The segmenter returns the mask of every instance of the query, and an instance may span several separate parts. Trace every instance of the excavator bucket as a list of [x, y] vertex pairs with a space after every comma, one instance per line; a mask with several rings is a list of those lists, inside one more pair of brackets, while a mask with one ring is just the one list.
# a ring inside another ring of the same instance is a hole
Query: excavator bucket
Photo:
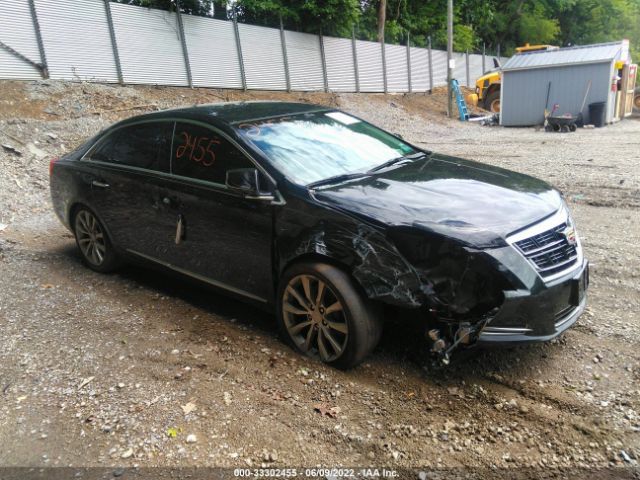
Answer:
[[473, 105], [475, 108], [478, 104], [478, 95], [475, 93], [470, 93], [466, 95], [465, 100], [468, 106], [469, 105]]

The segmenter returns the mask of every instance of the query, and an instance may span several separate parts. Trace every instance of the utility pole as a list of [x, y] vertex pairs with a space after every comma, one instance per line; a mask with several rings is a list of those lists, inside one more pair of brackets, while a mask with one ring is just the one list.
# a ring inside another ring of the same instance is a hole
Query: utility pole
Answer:
[[451, 118], [453, 114], [453, 104], [452, 87], [451, 83], [453, 78], [453, 6], [453, 0], [448, 0], [447, 23], [447, 87], [448, 85], [447, 93], [448, 97], [447, 108], [447, 115]]

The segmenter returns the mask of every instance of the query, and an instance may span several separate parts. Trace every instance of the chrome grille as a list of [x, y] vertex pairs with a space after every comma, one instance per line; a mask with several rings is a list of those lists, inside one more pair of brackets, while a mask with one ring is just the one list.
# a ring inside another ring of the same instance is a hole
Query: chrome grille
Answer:
[[534, 264], [542, 277], [546, 278], [570, 268], [578, 261], [578, 252], [576, 244], [571, 244], [563, 233], [567, 228], [567, 223], [565, 222], [552, 228], [514, 243], [521, 253]]

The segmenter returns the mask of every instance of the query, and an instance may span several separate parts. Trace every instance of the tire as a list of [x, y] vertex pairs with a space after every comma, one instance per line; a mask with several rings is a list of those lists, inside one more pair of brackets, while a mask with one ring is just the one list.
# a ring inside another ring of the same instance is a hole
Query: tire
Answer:
[[569, 127], [570, 132], [574, 132], [578, 129], [577, 128], [576, 124], [571, 124]]
[[640, 92], [636, 92], [634, 98], [634, 106], [636, 110], [640, 113]]
[[282, 336], [293, 349], [308, 356], [340, 369], [352, 368], [361, 362], [378, 344], [382, 330], [382, 319], [380, 310], [360, 293], [355, 283], [347, 273], [331, 265], [320, 263], [298, 263], [285, 270], [279, 285], [277, 300], [277, 317]]
[[500, 113], [500, 89], [493, 89], [484, 100], [484, 108], [489, 111], [493, 113]]
[[120, 259], [115, 251], [103, 225], [94, 213], [86, 207], [82, 206], [74, 212], [72, 225], [76, 243], [80, 252], [83, 263], [92, 270], [102, 273], [107, 273], [115, 270], [120, 264]]
[[562, 125], [561, 128], [561, 132], [564, 133], [569, 133], [570, 129], [571, 128], [567, 125]]

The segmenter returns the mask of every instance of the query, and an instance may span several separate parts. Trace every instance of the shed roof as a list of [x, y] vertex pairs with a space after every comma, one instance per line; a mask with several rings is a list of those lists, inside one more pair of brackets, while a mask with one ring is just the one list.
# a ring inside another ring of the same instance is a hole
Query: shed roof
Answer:
[[503, 71], [520, 70], [557, 66], [579, 64], [592, 63], [609, 62], [619, 57], [625, 44], [625, 41], [570, 47], [547, 51], [535, 51], [512, 56], [505, 64], [502, 68]]

